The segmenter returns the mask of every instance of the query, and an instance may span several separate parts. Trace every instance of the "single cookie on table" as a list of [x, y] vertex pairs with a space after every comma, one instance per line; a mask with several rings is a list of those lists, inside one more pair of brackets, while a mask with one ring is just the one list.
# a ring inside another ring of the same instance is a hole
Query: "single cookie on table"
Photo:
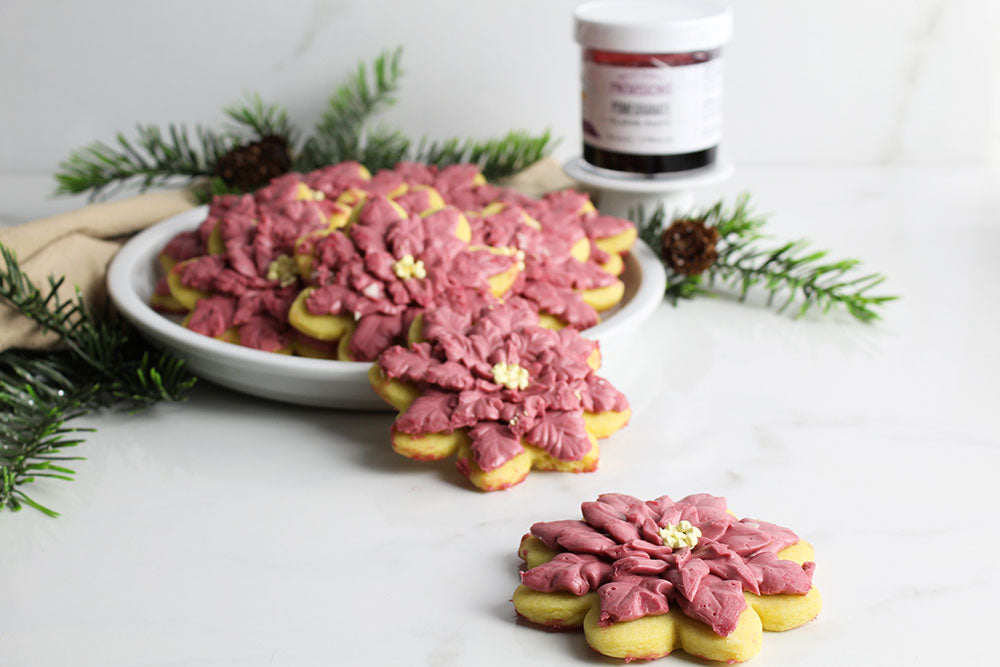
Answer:
[[381, 195], [374, 195], [366, 200], [357, 220], [343, 232], [315, 240], [311, 252], [311, 286], [302, 291], [291, 306], [288, 318], [294, 328], [312, 338], [325, 341], [342, 341], [338, 348], [338, 359], [370, 361], [386, 348], [405, 341], [407, 332], [416, 313], [432, 305], [437, 296], [454, 287], [477, 289], [496, 296], [506, 293], [516, 278], [518, 270], [516, 258], [486, 250], [468, 249], [469, 227], [463, 214], [453, 207], [446, 207], [421, 215], [409, 214], [399, 204]]
[[536, 312], [524, 300], [516, 298], [478, 310], [440, 306], [424, 311], [421, 320], [420, 342], [407, 347], [395, 346], [382, 353], [368, 375], [375, 392], [400, 411], [391, 431], [391, 443], [396, 452], [415, 460], [438, 460], [456, 453], [458, 469], [479, 489], [490, 491], [508, 488], [524, 480], [532, 468], [568, 472], [588, 472], [596, 469], [599, 455], [598, 438], [607, 438], [625, 425], [632, 413], [624, 396], [594, 372], [600, 365], [598, 346], [570, 329], [555, 331], [539, 326]]
[[536, 523], [522, 539], [518, 552], [525, 564], [512, 600], [518, 615], [534, 623], [553, 628], [583, 628], [588, 644], [600, 653], [627, 661], [656, 659], [679, 649], [693, 656], [724, 662], [743, 662], [759, 652], [764, 631], [785, 631], [802, 625], [818, 616], [823, 600], [811, 581], [815, 567], [812, 547], [789, 529], [754, 519], [739, 519], [727, 510], [725, 499], [705, 494], [692, 495], [675, 502], [667, 496], [644, 502], [628, 495], [606, 494], [581, 505], [583, 519]]

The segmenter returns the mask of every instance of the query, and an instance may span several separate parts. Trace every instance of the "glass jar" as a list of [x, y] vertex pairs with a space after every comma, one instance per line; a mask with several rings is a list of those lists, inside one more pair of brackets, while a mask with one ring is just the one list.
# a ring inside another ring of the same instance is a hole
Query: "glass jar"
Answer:
[[576, 11], [576, 38], [583, 48], [582, 71], [582, 123], [584, 160], [593, 166], [613, 171], [653, 175], [701, 168], [714, 164], [722, 134], [722, 48], [732, 36], [732, 16], [728, 7], [694, 0], [604, 0], [581, 5]]

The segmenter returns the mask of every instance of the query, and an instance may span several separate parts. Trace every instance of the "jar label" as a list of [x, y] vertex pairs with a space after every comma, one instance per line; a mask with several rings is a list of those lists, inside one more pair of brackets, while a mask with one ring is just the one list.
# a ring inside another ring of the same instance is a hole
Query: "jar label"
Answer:
[[707, 62], [675, 67], [665, 65], [658, 67], [625, 67], [584, 62], [582, 74], [582, 112], [584, 141], [598, 148], [624, 153], [644, 155], [665, 155], [689, 153], [717, 146], [721, 138], [722, 122], [722, 57], [717, 57]]

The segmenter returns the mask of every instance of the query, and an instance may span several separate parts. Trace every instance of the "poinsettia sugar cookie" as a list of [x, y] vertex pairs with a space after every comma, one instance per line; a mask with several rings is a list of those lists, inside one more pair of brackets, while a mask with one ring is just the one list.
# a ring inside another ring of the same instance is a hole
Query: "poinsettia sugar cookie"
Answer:
[[745, 661], [760, 651], [764, 631], [784, 631], [800, 626], [817, 617], [823, 602], [811, 579], [815, 568], [812, 547], [787, 528], [754, 519], [739, 519], [727, 510], [725, 499], [705, 494], [690, 495], [676, 502], [665, 496], [646, 502], [624, 494], [605, 494], [581, 505], [583, 519], [535, 523], [523, 538], [517, 552], [525, 563], [512, 601], [519, 616], [537, 624], [555, 628], [583, 628], [588, 644], [602, 654], [627, 660], [659, 658], [679, 649], [693, 656], [732, 663]]
[[382, 353], [368, 375], [375, 392], [400, 411], [391, 432], [391, 443], [396, 452], [417, 460], [435, 460], [457, 455], [457, 468], [481, 490], [502, 490], [523, 481], [532, 468], [569, 472], [589, 472], [597, 468], [599, 453], [597, 438], [608, 436], [626, 424], [631, 412], [623, 395], [593, 372], [599, 361], [596, 343], [584, 339], [574, 330], [553, 331], [539, 326], [536, 313], [526, 301], [517, 298], [476, 311], [442, 306], [422, 313], [422, 342], [406, 347], [394, 346]]
[[461, 211], [453, 207], [445, 207], [419, 215], [409, 213], [394, 201], [381, 195], [374, 195], [366, 200], [356, 222], [350, 225], [343, 234], [337, 233], [316, 240], [312, 248], [312, 266], [310, 278], [316, 284], [303, 290], [291, 305], [288, 320], [293, 327], [315, 339], [333, 341], [348, 337], [338, 348], [339, 359], [371, 361], [386, 347], [404, 342], [416, 311], [432, 307], [439, 296], [453, 287], [485, 290], [499, 297], [516, 279], [517, 259], [485, 249], [469, 249], [466, 242], [470, 234], [468, 223]]

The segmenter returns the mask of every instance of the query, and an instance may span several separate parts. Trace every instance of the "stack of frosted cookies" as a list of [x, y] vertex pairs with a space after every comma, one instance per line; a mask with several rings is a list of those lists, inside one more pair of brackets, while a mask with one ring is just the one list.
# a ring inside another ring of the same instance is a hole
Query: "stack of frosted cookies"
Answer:
[[252, 195], [215, 197], [201, 226], [172, 238], [159, 255], [165, 273], [152, 296], [152, 305], [161, 311], [182, 314], [184, 327], [211, 337], [265, 351], [329, 359], [372, 361], [389, 346], [407, 343], [418, 316], [440, 303], [476, 310], [517, 296], [537, 311], [541, 327], [585, 329], [623, 298], [622, 258], [636, 238], [635, 227], [628, 221], [599, 215], [585, 195], [566, 190], [537, 200], [487, 183], [473, 165], [456, 165], [442, 169], [408, 162], [372, 175], [357, 162], [345, 162], [305, 174], [287, 174]]

